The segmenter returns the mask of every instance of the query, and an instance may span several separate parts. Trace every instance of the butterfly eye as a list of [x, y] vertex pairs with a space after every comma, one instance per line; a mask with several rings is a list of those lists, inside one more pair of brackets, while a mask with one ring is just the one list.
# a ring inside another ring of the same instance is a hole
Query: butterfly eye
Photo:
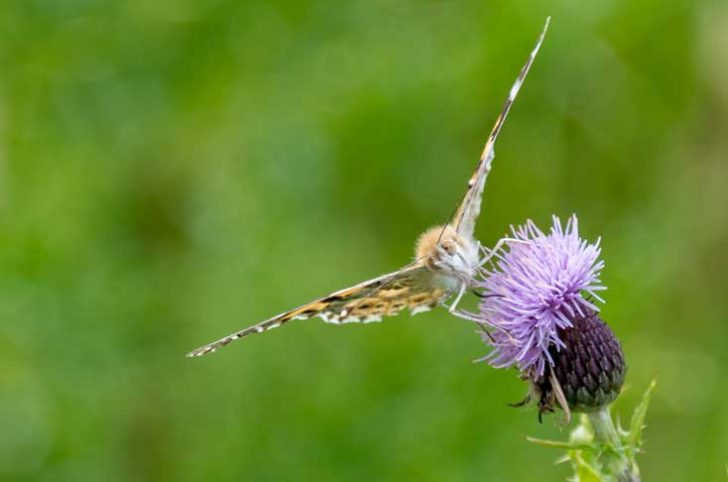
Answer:
[[453, 255], [455, 251], [455, 247], [453, 243], [449, 242], [446, 242], [442, 244], [443, 248], [448, 255]]

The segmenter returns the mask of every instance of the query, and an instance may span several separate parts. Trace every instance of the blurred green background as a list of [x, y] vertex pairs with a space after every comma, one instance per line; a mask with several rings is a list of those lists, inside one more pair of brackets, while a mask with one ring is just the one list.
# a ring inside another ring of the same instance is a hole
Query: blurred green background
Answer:
[[659, 384], [648, 418], [646, 453], [641, 458], [644, 481], [724, 480], [728, 455], [728, 350], [726, 287], [728, 228], [728, 2], [722, 1], [382, 1], [5, 0], [0, 7], [0, 479], [18, 481], [278, 481], [484, 481], [565, 480], [569, 467], [553, 464], [558, 454], [526, 443], [525, 435], [563, 439], [568, 431], [552, 416], [539, 426], [535, 411], [509, 408], [527, 389], [514, 373], [471, 362], [488, 351], [471, 326], [441, 311], [364, 326], [304, 322], [238, 343], [213, 356], [194, 360], [182, 356], [194, 347], [310, 299], [398, 267], [409, 259], [415, 238], [423, 229], [446, 220], [460, 197], [503, 100], [548, 15], [553, 15], [551, 30], [501, 136], [477, 236], [490, 246], [513, 224], [531, 218], [545, 226], [552, 215], [579, 214], [584, 236], [603, 239], [608, 302], [602, 312], [622, 341], [630, 367], [627, 390], [615, 408], [627, 415], [653, 376]]

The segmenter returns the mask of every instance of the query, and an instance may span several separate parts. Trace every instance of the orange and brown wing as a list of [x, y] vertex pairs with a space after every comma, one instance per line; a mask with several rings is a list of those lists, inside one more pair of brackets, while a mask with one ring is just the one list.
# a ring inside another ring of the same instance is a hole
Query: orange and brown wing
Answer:
[[458, 234], [469, 239], [473, 238], [475, 225], [481, 209], [483, 191], [487, 177], [491, 169], [492, 161], [494, 157], [494, 144], [519, 91], [538, 52], [546, 34], [550, 20], [550, 16], [546, 22], [541, 34], [526, 63], [522, 68], [514, 84], [489, 136], [476, 169], [468, 184], [468, 188], [450, 224], [457, 229]]
[[295, 319], [306, 319], [318, 317], [329, 323], [367, 322], [378, 321], [384, 316], [394, 315], [407, 308], [414, 314], [427, 310], [441, 303], [451, 293], [432, 286], [431, 272], [419, 262], [400, 270], [333, 293], [327, 296], [296, 308], [222, 338], [192, 351], [186, 356], [195, 357], [211, 353], [233, 341], [251, 334], [260, 333], [275, 328]]

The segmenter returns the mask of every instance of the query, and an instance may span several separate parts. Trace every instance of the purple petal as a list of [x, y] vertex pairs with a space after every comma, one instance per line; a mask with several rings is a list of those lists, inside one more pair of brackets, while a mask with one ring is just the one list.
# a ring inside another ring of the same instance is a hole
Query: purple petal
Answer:
[[517, 366], [523, 372], [542, 374], [547, 363], [553, 363], [548, 351], [552, 347], [563, 347], [558, 331], [572, 326], [571, 319], [589, 310], [598, 310], [594, 304], [583, 297], [582, 292], [603, 304], [603, 300], [594, 292], [606, 289], [598, 278], [604, 263], [600, 258], [600, 238], [593, 245], [579, 238], [577, 216], [570, 217], [564, 228], [558, 218], [554, 216], [552, 227], [547, 235], [530, 220], [520, 227], [511, 227], [512, 237], [529, 243], [507, 243], [507, 247], [495, 256], [494, 268], [484, 271], [484, 277], [478, 284], [486, 293], [499, 295], [485, 298], [481, 303], [479, 316], [494, 329], [490, 337], [484, 335], [484, 340], [493, 346], [493, 351], [486, 358], [491, 365], [498, 367]]

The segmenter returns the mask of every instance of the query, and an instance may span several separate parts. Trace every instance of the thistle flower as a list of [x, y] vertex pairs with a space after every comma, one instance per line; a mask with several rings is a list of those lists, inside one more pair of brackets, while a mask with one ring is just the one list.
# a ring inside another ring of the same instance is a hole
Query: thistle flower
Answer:
[[532, 392], [524, 402], [537, 398], [539, 405], [539, 419], [543, 412], [552, 411], [557, 401], [569, 419], [571, 411], [594, 411], [613, 401], [620, 391], [625, 372], [624, 358], [619, 344], [611, 330], [598, 316], [599, 309], [594, 302], [604, 302], [596, 292], [606, 289], [600, 282], [599, 274], [604, 265], [600, 255], [599, 241], [591, 245], [579, 237], [577, 217], [571, 216], [564, 229], [558, 217], [554, 217], [550, 232], [546, 235], [531, 221], [512, 231], [513, 239], [508, 242], [508, 251], [496, 255], [498, 260], [492, 270], [483, 270], [480, 287], [484, 292], [477, 319], [490, 329], [485, 332], [484, 340], [494, 348], [486, 358], [496, 368], [517, 367], [523, 378], [531, 382]]

